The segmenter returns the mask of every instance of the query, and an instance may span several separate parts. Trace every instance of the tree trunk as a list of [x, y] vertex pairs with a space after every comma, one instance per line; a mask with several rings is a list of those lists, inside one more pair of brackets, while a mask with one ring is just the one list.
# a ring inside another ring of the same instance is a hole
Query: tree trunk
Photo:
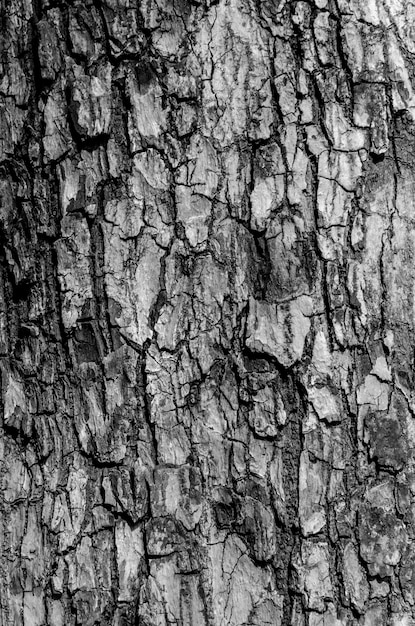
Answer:
[[415, 255], [415, 98], [413, 4], [402, 0], [261, 0], [74, 0], [1, 0], [0, 151], [1, 184], [0, 233], [0, 362], [2, 383], [0, 625], [50, 626], [266, 626], [415, 625]]

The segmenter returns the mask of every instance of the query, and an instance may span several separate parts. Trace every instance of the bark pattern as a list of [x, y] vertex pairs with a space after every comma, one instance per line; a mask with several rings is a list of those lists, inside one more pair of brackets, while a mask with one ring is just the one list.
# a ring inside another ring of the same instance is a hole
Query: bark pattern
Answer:
[[281, 626], [411, 625], [415, 623], [415, 472], [414, 385], [415, 109], [413, 3], [402, 0], [277, 0], [181, 0], [174, 2], [147, 0], [2, 0], [1, 8], [0, 123], [0, 214], [1, 524], [0, 625]]

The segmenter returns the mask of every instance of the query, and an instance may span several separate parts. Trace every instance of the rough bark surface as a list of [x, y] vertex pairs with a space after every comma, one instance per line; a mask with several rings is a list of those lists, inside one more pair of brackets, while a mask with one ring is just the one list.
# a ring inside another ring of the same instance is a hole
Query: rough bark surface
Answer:
[[0, 26], [0, 243], [1, 493], [0, 626], [129, 626], [346, 626], [415, 625], [415, 193], [415, 5], [412, 0], [199, 0], [2, 0]]

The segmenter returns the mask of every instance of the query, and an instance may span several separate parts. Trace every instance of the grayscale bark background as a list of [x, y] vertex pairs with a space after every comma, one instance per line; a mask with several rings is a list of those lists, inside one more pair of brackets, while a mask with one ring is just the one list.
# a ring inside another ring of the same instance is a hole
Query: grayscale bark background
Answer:
[[415, 625], [415, 3], [411, 0], [199, 0], [2, 0], [0, 4], [0, 243], [1, 493], [0, 626], [349, 626]]

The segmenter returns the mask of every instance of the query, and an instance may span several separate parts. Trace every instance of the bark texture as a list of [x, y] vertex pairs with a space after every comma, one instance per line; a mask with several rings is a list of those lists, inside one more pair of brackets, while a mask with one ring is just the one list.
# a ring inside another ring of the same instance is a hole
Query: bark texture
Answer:
[[193, 0], [2, 0], [0, 82], [0, 242], [1, 494], [0, 626], [267, 626], [415, 625], [415, 256], [415, 5], [412, 0]]

